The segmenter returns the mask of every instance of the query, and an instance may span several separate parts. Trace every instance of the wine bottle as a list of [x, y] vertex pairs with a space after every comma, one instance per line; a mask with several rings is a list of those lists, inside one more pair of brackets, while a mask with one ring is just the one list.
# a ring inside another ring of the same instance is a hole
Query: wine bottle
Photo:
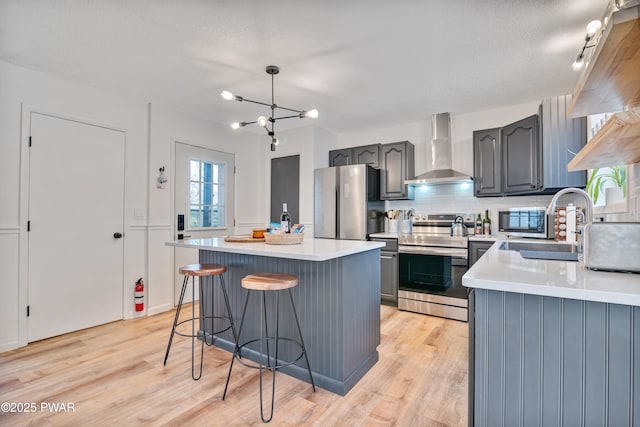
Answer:
[[483, 220], [483, 234], [486, 235], [490, 235], [491, 233], [491, 221], [489, 217], [488, 210], [485, 210], [485, 217]]
[[475, 224], [475, 235], [481, 235], [483, 232], [483, 223], [480, 212], [478, 213]]
[[289, 213], [287, 211], [287, 203], [283, 203], [283, 210], [281, 214], [280, 223], [281, 221], [281, 227], [282, 231], [286, 233], [290, 233], [291, 229], [291, 221]]

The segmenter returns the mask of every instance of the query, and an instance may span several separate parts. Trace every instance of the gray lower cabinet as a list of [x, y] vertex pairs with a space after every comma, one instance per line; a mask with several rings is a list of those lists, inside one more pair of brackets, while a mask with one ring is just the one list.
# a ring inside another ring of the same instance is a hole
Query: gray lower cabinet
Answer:
[[483, 242], [485, 241], [472, 241], [470, 240], [468, 244], [469, 254], [469, 268], [496, 242], [492, 241]]
[[380, 144], [373, 144], [369, 145], [333, 150], [329, 151], [329, 166], [341, 166], [355, 164], [366, 164], [379, 169], [380, 161]]
[[380, 256], [381, 273], [380, 277], [381, 283], [381, 300], [397, 304], [398, 298], [399, 273], [398, 270], [398, 248], [397, 239], [370, 238], [371, 241], [376, 241], [383, 242], [387, 245], [381, 249]]
[[413, 199], [413, 187], [405, 184], [404, 181], [414, 177], [415, 163], [414, 145], [407, 141], [393, 143], [381, 145], [380, 167], [381, 171], [381, 175], [380, 198], [384, 200], [400, 200]]
[[479, 289], [475, 289], [470, 312], [475, 314], [470, 335], [473, 378], [469, 424], [477, 426], [632, 426], [640, 423], [640, 307]]
[[473, 131], [473, 145], [474, 167], [474, 194], [477, 196], [498, 196], [502, 194], [502, 181], [500, 128], [495, 128], [491, 129]]

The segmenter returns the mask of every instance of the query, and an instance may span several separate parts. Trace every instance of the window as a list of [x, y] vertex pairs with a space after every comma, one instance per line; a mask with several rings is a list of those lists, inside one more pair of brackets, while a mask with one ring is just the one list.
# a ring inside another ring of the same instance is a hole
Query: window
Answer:
[[213, 163], [194, 159], [190, 159], [190, 166], [189, 195], [189, 229], [207, 228], [226, 227], [225, 202], [225, 163]]

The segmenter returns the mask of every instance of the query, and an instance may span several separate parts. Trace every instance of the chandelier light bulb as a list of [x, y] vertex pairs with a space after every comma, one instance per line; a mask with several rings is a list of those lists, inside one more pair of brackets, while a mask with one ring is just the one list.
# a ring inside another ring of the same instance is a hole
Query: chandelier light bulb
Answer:
[[239, 122], [234, 122], [232, 123], [231, 123], [230, 127], [233, 129], [239, 129], [241, 126]]
[[230, 100], [234, 99], [234, 95], [230, 92], [225, 90], [221, 92], [221, 94], [222, 98], [226, 100]]
[[601, 29], [602, 25], [601, 21], [597, 20], [593, 20], [586, 26], [587, 35], [590, 39], [592, 37]]
[[319, 114], [317, 109], [312, 109], [307, 112], [306, 113], [306, 117], [317, 119]]
[[259, 116], [257, 120], [257, 124], [262, 127], [266, 127], [267, 123], [267, 118], [263, 116]]
[[573, 63], [572, 65], [572, 69], [576, 71], [577, 71], [583, 68], [584, 62], [582, 57], [578, 57]]
[[277, 146], [279, 143], [279, 139], [274, 137], [273, 139], [272, 137], [272, 144]]

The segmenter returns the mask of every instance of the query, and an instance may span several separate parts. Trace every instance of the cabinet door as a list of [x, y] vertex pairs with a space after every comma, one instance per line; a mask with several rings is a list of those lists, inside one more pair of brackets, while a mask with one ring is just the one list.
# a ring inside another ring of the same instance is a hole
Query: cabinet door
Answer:
[[473, 131], [474, 177], [474, 195], [479, 196], [500, 195], [502, 191], [501, 182], [501, 157], [500, 128]]
[[380, 144], [373, 144], [365, 146], [355, 147], [352, 149], [353, 155], [353, 164], [366, 164], [371, 166], [375, 168], [379, 167]]
[[412, 143], [406, 141], [402, 142], [381, 145], [381, 181], [380, 198], [384, 200], [405, 199], [409, 199], [413, 198], [413, 188], [404, 184], [405, 180], [413, 177], [414, 173], [414, 147]]
[[502, 186], [504, 194], [532, 193], [540, 188], [539, 178], [540, 148], [538, 116], [534, 115], [503, 127], [501, 135], [502, 165]]
[[586, 171], [568, 171], [567, 165], [580, 150], [585, 146], [587, 139], [587, 117], [572, 118], [567, 115], [567, 111], [572, 101], [572, 95], [566, 95], [542, 99], [540, 115], [541, 140], [543, 145], [542, 154], [543, 172], [541, 182], [546, 194], [553, 193], [562, 188], [571, 187], [585, 187], [587, 183]]
[[495, 243], [493, 241], [489, 242], [485, 242], [469, 241], [469, 268]]
[[381, 258], [380, 262], [381, 268], [381, 299], [387, 301], [397, 302], [398, 286], [398, 256], [397, 252], [381, 251]]
[[350, 148], [345, 149], [335, 150], [329, 151], [329, 166], [342, 166], [354, 164], [353, 160], [352, 149]]

